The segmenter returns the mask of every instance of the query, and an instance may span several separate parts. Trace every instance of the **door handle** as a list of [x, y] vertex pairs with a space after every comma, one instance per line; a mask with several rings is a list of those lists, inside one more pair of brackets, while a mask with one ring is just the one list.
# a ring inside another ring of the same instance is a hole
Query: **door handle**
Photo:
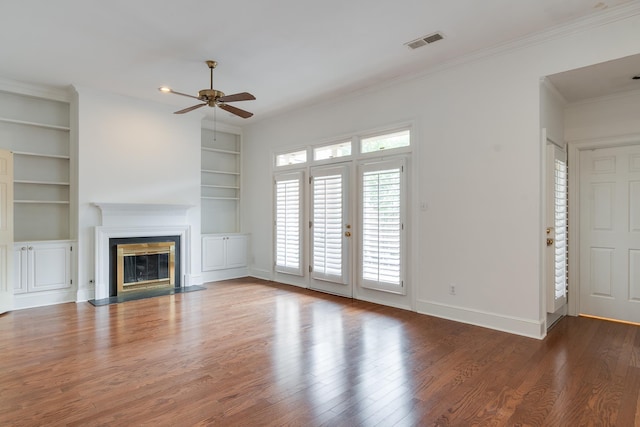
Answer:
[[547, 246], [552, 246], [554, 242], [555, 241], [551, 238], [547, 238], [546, 242], [547, 244]]
[[351, 236], [351, 232], [350, 231], [346, 231], [345, 234], [346, 237], [350, 237]]

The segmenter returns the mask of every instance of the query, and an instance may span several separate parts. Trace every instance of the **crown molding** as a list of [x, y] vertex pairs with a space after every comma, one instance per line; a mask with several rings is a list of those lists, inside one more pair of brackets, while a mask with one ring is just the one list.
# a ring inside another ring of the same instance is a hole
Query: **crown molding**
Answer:
[[34, 84], [16, 81], [4, 78], [0, 78], [0, 91], [15, 93], [32, 97], [48, 99], [65, 102], [70, 102], [72, 98], [71, 87], [57, 87]]
[[634, 90], [617, 92], [612, 94], [603, 96], [590, 98], [577, 101], [566, 105], [566, 108], [570, 108], [579, 107], [585, 105], [603, 102], [612, 101], [628, 98], [640, 98], [640, 89], [636, 89]]

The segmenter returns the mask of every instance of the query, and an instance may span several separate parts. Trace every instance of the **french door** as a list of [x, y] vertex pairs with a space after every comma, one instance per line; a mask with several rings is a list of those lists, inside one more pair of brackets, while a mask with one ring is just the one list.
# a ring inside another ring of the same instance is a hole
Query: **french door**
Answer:
[[310, 287], [322, 291], [349, 297], [353, 297], [353, 288], [351, 274], [352, 233], [353, 233], [349, 194], [351, 169], [348, 164], [333, 164], [331, 165], [311, 168], [309, 213], [310, 245]]

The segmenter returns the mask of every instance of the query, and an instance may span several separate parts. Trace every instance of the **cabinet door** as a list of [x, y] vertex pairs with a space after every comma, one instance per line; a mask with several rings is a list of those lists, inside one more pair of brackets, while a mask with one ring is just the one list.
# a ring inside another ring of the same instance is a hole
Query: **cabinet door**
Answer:
[[28, 275], [27, 271], [28, 266], [27, 257], [27, 246], [24, 244], [19, 244], [14, 247], [14, 294], [19, 294], [27, 292], [27, 285]]
[[203, 271], [208, 271], [221, 269], [225, 268], [225, 237], [219, 236], [208, 236], [202, 238], [202, 267]]
[[30, 266], [29, 270], [32, 275], [29, 281], [29, 291], [38, 291], [69, 288], [71, 286], [70, 273], [70, 244], [46, 244], [40, 245], [34, 244], [33, 246], [29, 246], [27, 251], [29, 256]]
[[232, 268], [245, 267], [247, 263], [247, 240], [246, 236], [230, 236], [226, 238], [226, 268]]

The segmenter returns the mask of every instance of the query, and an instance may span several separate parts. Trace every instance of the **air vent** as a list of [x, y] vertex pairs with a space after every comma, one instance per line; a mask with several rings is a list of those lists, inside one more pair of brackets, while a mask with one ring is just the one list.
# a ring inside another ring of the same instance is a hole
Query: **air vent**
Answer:
[[444, 37], [442, 33], [436, 32], [411, 41], [404, 44], [412, 49], [416, 49], [423, 46], [442, 40]]

